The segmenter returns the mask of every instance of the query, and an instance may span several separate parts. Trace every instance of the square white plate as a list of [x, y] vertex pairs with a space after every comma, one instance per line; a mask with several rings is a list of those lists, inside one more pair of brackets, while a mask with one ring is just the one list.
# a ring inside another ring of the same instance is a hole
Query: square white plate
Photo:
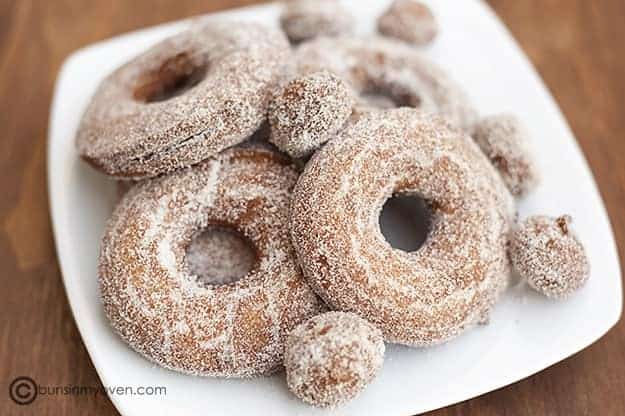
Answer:
[[[66, 60], [58, 79], [52, 109], [49, 139], [49, 191], [57, 251], [71, 308], [84, 341], [104, 386], [166, 386], [167, 396], [110, 395], [114, 404], [123, 415], [161, 414], [166, 415], [288, 415], [305, 414], [382, 415], [408, 415], [439, 408], [500, 388], [537, 372], [577, 352], [594, 342], [618, 321], [622, 307], [620, 270], [614, 241], [607, 216], [590, 171], [557, 105], [510, 34], [487, 6], [478, 0], [431, 0], [431, 4], [442, 26], [441, 36], [426, 53], [452, 74], [466, 89], [482, 114], [510, 111], [520, 116], [529, 128], [543, 178], [540, 188], [520, 204], [521, 217], [536, 213], [556, 214], [569, 213], [576, 219], [575, 227], [588, 250], [593, 272], [587, 287], [565, 302], [553, 302], [532, 293], [524, 284], [512, 286], [494, 312], [490, 325], [476, 328], [444, 346], [421, 350], [390, 346], [380, 375], [368, 389], [354, 401], [334, 412], [311, 409], [289, 394], [282, 373], [267, 379], [240, 381], [190, 377], [156, 367], [126, 346], [110, 329], [99, 302], [96, 268], [101, 233], [114, 204], [115, 185], [80, 161], [74, 149], [74, 135], [82, 113], [100, 80], [118, 65], [155, 42], [184, 28], [188, 21], [169, 24], [124, 35], [78, 51]], [[348, 7], [357, 15], [360, 32], [371, 32], [374, 20], [389, 2], [372, 0], [347, 0]], [[276, 4], [221, 13], [217, 16], [276, 23], [279, 8]]]

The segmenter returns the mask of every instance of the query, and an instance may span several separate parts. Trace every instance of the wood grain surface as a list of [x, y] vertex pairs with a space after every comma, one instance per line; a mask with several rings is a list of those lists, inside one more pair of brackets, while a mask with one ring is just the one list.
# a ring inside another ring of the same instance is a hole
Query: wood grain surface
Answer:
[[[0, 385], [0, 415], [115, 415], [116, 411], [106, 396], [66, 396], [44, 397], [27, 406], [16, 406], [8, 397], [9, 384], [16, 376], [26, 375], [46, 385], [99, 385], [99, 380], [81, 341], [66, 300], [54, 248], [48, 209], [45, 166], [48, 114], [55, 77], [64, 58], [78, 47], [127, 31], [192, 15], [256, 3], [252, 0], [121, 0], [93, 1], [71, 0], [0, 0]], [[622, 260], [625, 253], [625, 70], [625, 1], [621, 0], [490, 0], [491, 5], [508, 26], [538, 69], [563, 110], [591, 165], [608, 208]], [[589, 348], [533, 377], [484, 396], [432, 413], [438, 415], [625, 415], [625, 323], [623, 319], [608, 335]]]

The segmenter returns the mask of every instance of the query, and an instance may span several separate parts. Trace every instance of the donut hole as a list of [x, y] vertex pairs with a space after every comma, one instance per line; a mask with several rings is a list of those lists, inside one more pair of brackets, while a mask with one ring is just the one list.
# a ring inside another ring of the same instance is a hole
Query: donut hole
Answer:
[[382, 109], [392, 109], [397, 107], [397, 106], [393, 99], [385, 94], [381, 93], [366, 92], [361, 94], [361, 99], [368, 105], [375, 108]]
[[162, 102], [181, 95], [194, 87], [202, 81], [206, 75], [207, 69], [207, 65], [198, 65], [197, 60], [194, 60], [189, 53], [183, 52], [167, 59], [156, 69], [144, 74], [135, 89], [133, 95], [135, 100], [147, 103]]
[[360, 97], [370, 106], [381, 109], [388, 109], [406, 107], [419, 108], [421, 105], [421, 99], [404, 87], [397, 83], [381, 82], [371, 83], [371, 84], [361, 92]]
[[258, 260], [255, 247], [249, 239], [233, 228], [212, 226], [203, 230], [194, 236], [187, 248], [186, 255], [186, 263], [191, 274], [197, 276], [198, 281], [202, 286], [232, 284], [243, 278], [251, 272]]
[[432, 220], [432, 213], [426, 200], [417, 195], [407, 195], [402, 194], [393, 196], [386, 201], [381, 211], [379, 219], [380, 230], [385, 239], [393, 248], [408, 252], [415, 252], [424, 244], [430, 231]]

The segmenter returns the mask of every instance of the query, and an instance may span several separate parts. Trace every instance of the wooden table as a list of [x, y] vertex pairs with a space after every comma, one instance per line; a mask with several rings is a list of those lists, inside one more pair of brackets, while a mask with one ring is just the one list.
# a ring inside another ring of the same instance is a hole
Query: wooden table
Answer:
[[[0, 304], [0, 415], [38, 414], [42, 415], [117, 414], [107, 396], [61, 396], [40, 398], [30, 405], [18, 407], [7, 398], [8, 385], [16, 376], [27, 375], [44, 384], [99, 385], [99, 380], [79, 336], [64, 293], [54, 248], [48, 210], [45, 167], [48, 114], [55, 77], [64, 58], [76, 48], [130, 30], [192, 15], [254, 3], [254, 0], [112, 0], [91, 3], [79, 0], [0, 0], [0, 232], [1, 299]], [[507, 24], [536, 66], [562, 108], [592, 167], [610, 214], [622, 259], [625, 253], [625, 112], [625, 55], [622, 50], [625, 37], [625, 2], [621, 0], [528, 0], [520, 1], [490, 0], [491, 4]], [[470, 401], [431, 413], [435, 415], [549, 415], [625, 414], [625, 321], [621, 321], [607, 336], [589, 348], [539, 374], [511, 386]]]

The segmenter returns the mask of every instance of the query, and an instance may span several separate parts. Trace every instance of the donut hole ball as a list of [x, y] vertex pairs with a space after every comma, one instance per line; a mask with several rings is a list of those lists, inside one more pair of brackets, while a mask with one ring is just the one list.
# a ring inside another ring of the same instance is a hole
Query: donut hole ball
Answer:
[[342, 312], [328, 312], [316, 316], [301, 324], [290, 333], [286, 343], [284, 364], [286, 369], [287, 383], [290, 390], [298, 397], [308, 404], [319, 407], [335, 407], [356, 397], [374, 378], [382, 365], [385, 348], [381, 331], [354, 313]]
[[134, 89], [133, 96], [135, 100], [147, 103], [166, 101], [177, 96], [179, 96], [191, 89], [203, 80], [208, 70], [208, 63], [186, 52], [182, 52], [164, 60], [159, 66], [141, 75]]
[[280, 24], [289, 39], [292, 43], [299, 43], [320, 36], [328, 36], [332, 37], [351, 33], [354, 26], [354, 19], [340, 3], [338, 0], [291, 0], [285, 2], [283, 11], [280, 18]]
[[198, 232], [191, 240], [186, 251], [186, 261], [189, 271], [198, 278], [198, 282], [203, 286], [231, 284], [245, 277], [254, 267], [258, 260], [256, 249], [249, 239], [232, 227], [212, 226]]
[[269, 122], [271, 127], [270, 142], [274, 144], [281, 150], [295, 158], [305, 157], [309, 155], [339, 132], [351, 115], [354, 104], [354, 99], [350, 88], [338, 77], [327, 71], [322, 71], [309, 74], [292, 80], [281, 90], [277, 93], [269, 109]]
[[390, 7], [378, 20], [378, 31], [385, 36], [396, 38], [412, 44], [421, 46], [431, 43], [438, 33], [438, 25], [436, 20], [430, 9], [422, 3], [414, 0], [395, 0]]
[[385, 202], [381, 210], [379, 218], [380, 231], [386, 240], [392, 247], [409, 253], [417, 251], [425, 242], [431, 229], [432, 221], [432, 210], [427, 201], [418, 195], [406, 194], [394, 195]]
[[512, 263], [522, 278], [526, 279], [531, 287], [548, 297], [558, 299], [567, 297], [584, 285], [588, 278], [590, 269], [588, 259], [583, 246], [571, 228], [572, 217], [565, 215], [557, 218], [545, 216], [534, 216], [527, 219], [513, 234], [511, 243], [510, 252]]
[[509, 114], [501, 114], [484, 118], [475, 124], [472, 129], [472, 137], [500, 173], [507, 187], [514, 196], [521, 197], [530, 192], [538, 184], [538, 174], [529, 147], [529, 136], [519, 119]]

